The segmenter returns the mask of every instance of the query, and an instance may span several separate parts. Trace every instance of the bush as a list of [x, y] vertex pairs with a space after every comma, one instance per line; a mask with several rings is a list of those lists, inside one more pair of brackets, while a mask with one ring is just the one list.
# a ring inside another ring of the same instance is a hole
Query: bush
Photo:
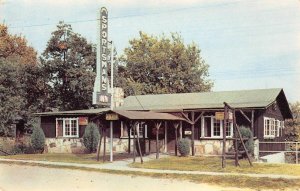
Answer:
[[190, 152], [190, 140], [188, 138], [185, 138], [178, 140], [177, 144], [178, 150], [182, 157], [183, 156], [188, 156]]
[[[254, 150], [254, 145], [253, 134], [250, 129], [251, 128], [249, 128], [242, 126], [240, 127], [240, 131], [242, 138], [249, 138], [247, 139], [249, 140], [245, 141], [245, 145], [248, 151], [248, 153], [253, 154]], [[238, 150], [243, 150], [243, 147], [241, 143], [239, 142], [238, 148], [240, 149]]]
[[[20, 143], [16, 143], [11, 150], [7, 151], [8, 153], [13, 154], [34, 154], [35, 152], [35, 151], [31, 145], [27, 145], [21, 142]], [[41, 151], [40, 149], [39, 152]]]
[[33, 149], [36, 153], [42, 153], [44, 151], [45, 141], [45, 136], [43, 130], [39, 127], [34, 127], [33, 129], [33, 133], [31, 135], [31, 145]]
[[92, 123], [89, 123], [85, 129], [85, 131], [83, 136], [83, 140], [84, 146], [90, 151], [88, 152], [93, 152], [97, 150], [97, 146], [99, 139], [100, 135], [99, 130], [96, 124]]

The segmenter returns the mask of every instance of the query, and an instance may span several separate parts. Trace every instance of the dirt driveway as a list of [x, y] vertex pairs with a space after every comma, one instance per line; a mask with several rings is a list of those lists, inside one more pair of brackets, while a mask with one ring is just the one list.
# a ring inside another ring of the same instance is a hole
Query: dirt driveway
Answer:
[[156, 190], [169, 191], [183, 191], [181, 190], [197, 191], [201, 190], [210, 191], [240, 190], [241, 189], [224, 188], [202, 184], [198, 184], [186, 181], [182, 181], [166, 179], [159, 179], [147, 177], [130, 176], [122, 175], [116, 175], [96, 172], [92, 172], [77, 170], [58, 169], [34, 166], [15, 165], [3, 164], [0, 163], [0, 191], [17, 191], [21, 190], [40, 191], [40, 190], [47, 191], [53, 190], [57, 191], [64, 190], [70, 190], [75, 191], [79, 190], [98, 191], [100, 190], [105, 191], [124, 191], [128, 190], [133, 191], [151, 191]]

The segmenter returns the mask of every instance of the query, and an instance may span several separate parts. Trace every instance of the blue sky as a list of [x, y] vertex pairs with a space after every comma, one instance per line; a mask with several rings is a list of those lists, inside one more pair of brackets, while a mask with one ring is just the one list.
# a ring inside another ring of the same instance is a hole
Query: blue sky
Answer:
[[9, 27], [11, 32], [17, 34], [23, 34], [31, 45], [40, 53], [44, 50], [52, 32], [56, 29], [56, 24], [61, 20], [71, 24], [75, 32], [80, 33], [92, 43], [96, 43], [97, 28], [97, 10], [102, 6], [107, 7], [109, 12], [109, 38], [114, 41], [120, 55], [128, 44], [129, 39], [137, 37], [140, 31], [155, 35], [169, 35], [171, 31], [180, 33], [184, 39], [185, 43], [195, 42], [201, 49], [202, 56], [209, 65], [210, 77], [215, 83], [213, 91], [244, 89], [267, 88], [283, 87], [289, 101], [300, 101], [300, 0], [228, 0], [224, 1], [218, 0], [163, 0], [146, 1], [142, 0], [99, 0], [66, 0], [62, 1], [40, 0], [0, 0], [0, 22], [5, 22]]

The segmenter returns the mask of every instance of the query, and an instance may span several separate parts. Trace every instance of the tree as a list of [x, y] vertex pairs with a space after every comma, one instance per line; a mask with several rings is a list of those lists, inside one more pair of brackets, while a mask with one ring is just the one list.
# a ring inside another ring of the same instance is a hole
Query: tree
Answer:
[[[177, 34], [172, 34], [171, 38], [150, 36], [140, 31], [140, 37], [137, 39], [130, 40], [130, 46], [125, 49], [125, 54], [119, 59], [125, 66], [125, 70], [119, 72], [119, 77], [124, 79], [120, 80], [120, 86], [124, 88], [126, 95], [130, 95], [134, 92], [142, 94], [180, 93], [190, 92], [209, 91], [213, 84], [208, 78], [208, 66], [200, 54], [200, 50], [197, 45], [193, 43], [188, 45], [185, 45], [182, 38]], [[130, 86], [131, 82], [134, 86]]]
[[33, 48], [27, 45], [27, 41], [22, 35], [13, 35], [8, 32], [7, 26], [0, 24], [0, 107], [0, 134], [3, 136], [11, 135], [12, 131], [12, 125], [17, 117], [22, 117], [23, 120], [27, 121], [26, 127], [31, 127], [31, 113], [44, 110], [45, 104], [46, 91], [47, 87], [45, 83], [44, 76], [42, 69], [38, 63], [37, 64], [36, 52]]
[[13, 35], [8, 33], [8, 28], [5, 24], [0, 24], [0, 58], [8, 59], [12, 61], [18, 61], [18, 63], [23, 64], [36, 64], [37, 62], [37, 52], [30, 46], [28, 46], [27, 41], [23, 36], [19, 35]]
[[99, 130], [96, 124], [92, 123], [90, 123], [86, 126], [85, 131], [83, 137], [83, 142], [85, 146], [88, 150], [89, 152], [93, 152], [96, 151], [98, 142], [99, 140], [100, 135]]
[[78, 34], [73, 32], [71, 26], [60, 21], [56, 28], [58, 29], [53, 32], [45, 50], [42, 55], [41, 60], [44, 70], [45, 75], [47, 75], [47, 82], [51, 87], [50, 94], [50, 99], [51, 101], [50, 106], [62, 110], [83, 109], [91, 107], [92, 94], [95, 76], [95, 71], [96, 55], [92, 44], [88, 43], [86, 39], [82, 37]]
[[24, 116], [24, 110], [23, 112], [24, 104], [25, 100], [23, 96], [22, 96], [24, 92], [22, 88], [22, 85], [19, 80], [20, 76], [20, 69], [17, 63], [10, 62], [0, 58], [0, 116], [0, 136], [9, 136], [13, 134], [13, 129], [12, 124], [14, 123], [17, 116]]
[[287, 140], [292, 141], [300, 141], [300, 102], [296, 102], [294, 103], [290, 103], [290, 107], [293, 115], [293, 119], [286, 120], [285, 123], [285, 131], [284, 131], [287, 138]]

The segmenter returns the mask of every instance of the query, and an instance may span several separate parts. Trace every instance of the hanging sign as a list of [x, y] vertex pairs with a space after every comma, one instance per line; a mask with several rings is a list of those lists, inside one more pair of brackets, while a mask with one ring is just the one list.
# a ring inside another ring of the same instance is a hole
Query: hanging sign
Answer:
[[185, 130], [184, 133], [186, 135], [192, 135], [192, 131], [188, 130]]
[[215, 116], [216, 120], [224, 120], [224, 112], [215, 112]]
[[108, 114], [106, 114], [106, 120], [113, 121], [115, 120], [119, 120], [119, 118], [118, 114], [112, 113]]
[[79, 125], [82, 126], [80, 125], [84, 126], [88, 124], [88, 117], [79, 117]]

